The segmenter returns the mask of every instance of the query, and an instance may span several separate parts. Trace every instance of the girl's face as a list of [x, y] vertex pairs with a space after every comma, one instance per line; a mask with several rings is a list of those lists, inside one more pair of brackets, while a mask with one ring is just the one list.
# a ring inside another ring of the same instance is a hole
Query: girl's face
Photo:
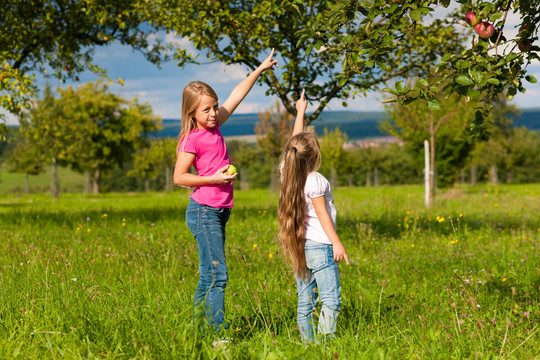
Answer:
[[202, 95], [199, 104], [196, 109], [192, 115], [192, 117], [195, 121], [198, 129], [205, 129], [212, 128], [216, 126], [218, 120], [218, 116], [219, 108], [217, 100], [207, 95]]

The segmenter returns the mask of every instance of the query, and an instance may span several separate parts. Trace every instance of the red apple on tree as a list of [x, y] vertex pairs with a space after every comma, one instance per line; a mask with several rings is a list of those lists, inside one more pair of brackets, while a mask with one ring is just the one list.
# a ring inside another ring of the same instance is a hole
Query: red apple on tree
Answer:
[[494, 34], [495, 30], [494, 26], [488, 22], [481, 22], [476, 25], [475, 28], [476, 33], [482, 38], [484, 39], [488, 39], [489, 38]]
[[467, 12], [467, 14], [465, 16], [465, 20], [467, 24], [471, 26], [475, 26], [477, 24], [477, 20], [476, 16], [474, 12]]
[[527, 25], [523, 25], [519, 28], [518, 35], [519, 39], [518, 44], [517, 44], [520, 51], [525, 52], [530, 51], [532, 46], [530, 42], [527, 39]]
[[520, 51], [525, 52], [530, 51], [532, 46], [529, 42], [525, 41], [519, 41], [518, 44], [517, 44]]

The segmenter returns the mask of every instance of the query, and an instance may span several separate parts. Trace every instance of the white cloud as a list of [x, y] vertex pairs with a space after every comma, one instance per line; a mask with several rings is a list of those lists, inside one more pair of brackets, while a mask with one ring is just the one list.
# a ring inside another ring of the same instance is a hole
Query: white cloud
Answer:
[[165, 42], [173, 44], [182, 49], [183, 49], [187, 50], [188, 54], [193, 55], [191, 56], [196, 56], [198, 53], [193, 44], [187, 37], [181, 37], [181, 38], [172, 33], [167, 33], [165, 36]]
[[236, 64], [231, 65], [227, 65], [222, 63], [215, 63], [210, 65], [205, 69], [201, 71], [196, 75], [203, 79], [212, 79], [206, 81], [213, 84], [224, 84], [229, 83], [234, 81], [239, 82], [246, 78], [248, 71], [240, 65]]

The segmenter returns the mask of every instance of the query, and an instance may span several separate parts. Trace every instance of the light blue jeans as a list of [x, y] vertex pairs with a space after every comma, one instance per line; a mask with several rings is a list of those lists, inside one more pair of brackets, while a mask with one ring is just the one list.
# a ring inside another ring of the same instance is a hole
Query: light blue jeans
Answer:
[[300, 333], [304, 342], [315, 342], [315, 336], [313, 326], [313, 318], [312, 314], [317, 305], [319, 298], [322, 305], [319, 319], [317, 333], [333, 338], [336, 331], [337, 318], [341, 307], [341, 301], [339, 272], [337, 263], [333, 260], [333, 250], [332, 245], [324, 244], [307, 239], [305, 243], [305, 250], [306, 262], [309, 276], [307, 280], [297, 277], [298, 302], [297, 313], [297, 321]]
[[225, 227], [230, 215], [230, 208], [216, 208], [204, 205], [200, 205], [191, 198], [186, 211], [186, 224], [197, 241], [199, 252], [199, 280], [194, 298], [194, 317], [204, 316], [212, 329], [217, 332], [226, 327], [224, 323], [224, 302], [225, 290], [228, 280], [228, 270], [225, 257]]

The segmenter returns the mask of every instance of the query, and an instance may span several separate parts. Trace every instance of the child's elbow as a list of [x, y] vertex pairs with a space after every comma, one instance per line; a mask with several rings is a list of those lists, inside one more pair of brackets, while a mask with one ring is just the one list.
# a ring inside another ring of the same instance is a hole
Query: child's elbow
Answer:
[[184, 180], [181, 174], [176, 174], [176, 172], [173, 176], [173, 181], [174, 185], [184, 187], [188, 186], [187, 185]]

